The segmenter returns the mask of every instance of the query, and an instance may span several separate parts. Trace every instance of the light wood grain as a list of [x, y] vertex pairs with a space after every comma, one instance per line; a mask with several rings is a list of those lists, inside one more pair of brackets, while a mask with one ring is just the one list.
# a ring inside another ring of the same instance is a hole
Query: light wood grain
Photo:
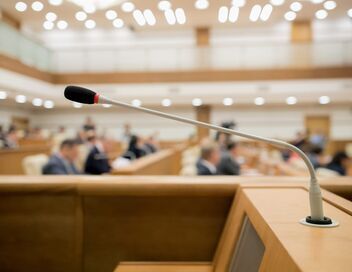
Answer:
[[212, 272], [212, 267], [211, 263], [121, 263], [114, 272]]

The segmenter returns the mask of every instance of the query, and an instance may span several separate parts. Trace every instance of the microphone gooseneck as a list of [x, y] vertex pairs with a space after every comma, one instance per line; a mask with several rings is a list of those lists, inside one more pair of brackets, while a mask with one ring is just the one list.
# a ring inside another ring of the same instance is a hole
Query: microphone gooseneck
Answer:
[[[109, 104], [123, 107], [135, 110], [165, 118], [189, 124], [214, 130], [229, 134], [263, 142], [281, 148], [288, 149], [297, 154], [303, 159], [309, 171], [310, 177], [309, 195], [311, 215], [300, 221], [303, 224], [312, 226], [327, 227], [336, 226], [338, 223], [324, 216], [322, 201], [322, 197], [320, 187], [316, 177], [316, 174], [313, 166], [307, 155], [301, 150], [295, 146], [286, 142], [241, 132], [202, 122], [166, 113], [142, 107], [138, 107], [122, 102], [113, 100], [87, 89], [73, 86], [70, 86], [65, 89], [65, 97], [74, 101], [87, 104]], [[70, 95], [66, 96], [67, 91]], [[71, 96], [71, 92], [75, 94]], [[93, 103], [89, 103], [93, 100]]]

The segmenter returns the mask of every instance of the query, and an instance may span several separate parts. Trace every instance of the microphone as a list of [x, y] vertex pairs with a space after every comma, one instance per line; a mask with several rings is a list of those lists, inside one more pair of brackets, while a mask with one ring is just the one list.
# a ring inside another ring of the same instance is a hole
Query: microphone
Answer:
[[311, 215], [304, 218], [299, 221], [301, 224], [318, 227], [333, 227], [338, 226], [338, 222], [329, 218], [324, 216], [321, 191], [314, 168], [306, 154], [301, 150], [295, 146], [286, 142], [274, 139], [254, 135], [202, 122], [154, 110], [142, 107], [135, 106], [122, 102], [110, 99], [91, 90], [82, 87], [74, 86], [67, 86], [64, 92], [64, 96], [69, 100], [85, 104], [109, 104], [123, 107], [135, 110], [184, 123], [206, 128], [229, 134], [267, 143], [280, 148], [288, 149], [298, 154], [304, 161], [309, 171], [310, 177], [309, 195]]

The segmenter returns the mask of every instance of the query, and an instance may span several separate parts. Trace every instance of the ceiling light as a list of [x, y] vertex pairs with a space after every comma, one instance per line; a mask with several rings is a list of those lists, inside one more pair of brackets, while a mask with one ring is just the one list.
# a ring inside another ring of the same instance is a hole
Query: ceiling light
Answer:
[[332, 10], [336, 8], [337, 5], [335, 1], [326, 1], [324, 4], [324, 8], [328, 10]]
[[319, 4], [325, 1], [326, 0], [312, 0], [310, 1], [314, 4]]
[[232, 6], [230, 9], [230, 11], [228, 17], [229, 21], [233, 23], [237, 21], [239, 14], [239, 7], [235, 6]]
[[158, 4], [158, 6], [159, 10], [164, 11], [169, 10], [167, 9], [171, 9], [171, 3], [168, 1], [160, 1]]
[[166, 98], [164, 99], [163, 99], [161, 103], [163, 105], [161, 106], [168, 107], [172, 105], [172, 101], [170, 99]]
[[66, 22], [67, 21], [61, 20], [57, 22], [57, 27], [61, 30], [63, 30], [67, 28], [68, 27], [68, 23]]
[[122, 19], [118, 18], [113, 21], [113, 26], [116, 28], [122, 28], [124, 25], [124, 23]]
[[23, 2], [17, 2], [15, 6], [16, 10], [20, 12], [24, 12], [27, 8], [27, 4]]
[[258, 106], [266, 104], [265, 103], [265, 99], [262, 97], [256, 97], [254, 101], [255, 105], [259, 105]]
[[330, 102], [331, 101], [329, 96], [323, 96], [319, 97], [319, 103], [322, 104], [329, 104]]
[[261, 12], [261, 6], [259, 5], [254, 5], [252, 8], [249, 19], [250, 19], [250, 21], [254, 22], [258, 20]]
[[270, 3], [275, 6], [279, 6], [284, 4], [285, 0], [270, 0]]
[[105, 15], [108, 20], [113, 20], [117, 18], [117, 12], [113, 10], [110, 10], [106, 11]]
[[224, 6], [223, 6], [219, 8], [218, 17], [218, 21], [221, 23], [225, 23], [227, 21], [228, 15], [228, 7]]
[[109, 108], [113, 106], [110, 104], [103, 104], [101, 105], [105, 108]]
[[76, 108], [82, 108], [82, 104], [77, 102], [73, 102], [73, 107]]
[[352, 8], [347, 11], [347, 15], [351, 18], [352, 18]]
[[327, 11], [322, 9], [320, 10], [319, 10], [315, 13], [315, 17], [320, 20], [321, 20], [325, 19], [328, 15]]
[[86, 3], [85, 5], [84, 3], [83, 9], [86, 13], [90, 13], [90, 14], [95, 12], [96, 10], [96, 8], [94, 4], [92, 3]]
[[7, 93], [4, 91], [0, 91], [0, 100], [3, 100], [7, 98]]
[[57, 6], [62, 4], [63, 0], [49, 0], [49, 4], [56, 6]]
[[25, 103], [27, 99], [26, 96], [22, 95], [18, 95], [15, 97], [15, 101], [18, 103]]
[[139, 10], [134, 10], [133, 12], [133, 16], [138, 25], [143, 26], [147, 23], [146, 22], [145, 17], [144, 17], [142, 12]]
[[286, 12], [284, 16], [284, 18], [288, 21], [292, 21], [296, 19], [296, 13], [292, 11], [288, 11], [290, 12]]
[[186, 22], [186, 18], [184, 10], [181, 8], [177, 8], [175, 11], [175, 15], [178, 23], [181, 24], [185, 24]]
[[43, 100], [39, 98], [34, 98], [32, 101], [33, 106], [39, 107], [42, 106], [43, 102]]
[[45, 21], [43, 24], [43, 28], [47, 30], [52, 30], [54, 27], [54, 23], [50, 21]]
[[48, 109], [50, 109], [54, 107], [54, 102], [50, 100], [46, 100], [44, 103], [44, 107]]
[[164, 12], [164, 13], [166, 20], [168, 24], [173, 25], [176, 23], [176, 18], [174, 13], [172, 9], [169, 9]]
[[52, 22], [56, 20], [57, 19], [57, 15], [56, 14], [52, 12], [48, 12], [45, 17], [47, 20]]
[[273, 9], [272, 5], [268, 4], [266, 4], [263, 8], [261, 13], [260, 15], [260, 19], [263, 21], [267, 21], [269, 19]]
[[88, 29], [94, 29], [96, 26], [96, 22], [94, 20], [88, 19], [90, 20], [85, 21], [85, 27]]
[[234, 105], [233, 104], [233, 99], [231, 98], [224, 98], [223, 101], [223, 105], [228, 106]]
[[286, 99], [286, 103], [289, 105], [293, 105], [297, 103], [297, 98], [293, 96], [288, 97]]
[[196, 8], [202, 10], [207, 9], [209, 6], [209, 4], [208, 0], [196, 0], [195, 5]]
[[145, 9], [147, 10], [144, 10], [143, 14], [147, 23], [152, 26], [156, 24], [156, 20], [154, 15], [150, 9]]
[[290, 5], [290, 9], [295, 12], [297, 12], [301, 10], [302, 8], [302, 4], [299, 2], [294, 2]]
[[133, 106], [138, 107], [139, 107], [143, 104], [142, 103], [139, 99], [133, 99], [135, 100], [131, 100], [133, 101], [131, 102]]
[[43, 3], [42, 3], [38, 1], [34, 1], [36, 2], [33, 2], [31, 7], [32, 7], [33, 10], [38, 12], [42, 10], [44, 6]]
[[124, 2], [121, 7], [121, 9], [125, 12], [131, 12], [135, 9], [135, 5], [131, 2]]
[[246, 0], [232, 0], [232, 6], [238, 7], [242, 7], [245, 6], [246, 2]]
[[197, 107], [202, 105], [202, 100], [199, 98], [194, 98], [192, 101], [192, 105]]
[[75, 18], [79, 21], [83, 21], [87, 19], [87, 14], [85, 12], [81, 11], [80, 11], [75, 14]]

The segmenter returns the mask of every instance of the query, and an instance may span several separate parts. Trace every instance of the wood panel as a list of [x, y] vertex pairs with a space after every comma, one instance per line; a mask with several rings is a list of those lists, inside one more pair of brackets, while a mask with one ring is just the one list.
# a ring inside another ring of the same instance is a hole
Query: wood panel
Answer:
[[306, 43], [311, 42], [313, 33], [312, 28], [311, 21], [293, 21], [291, 25], [291, 41], [295, 43], [299, 42]]
[[209, 32], [209, 28], [207, 27], [204, 27], [200, 28], [196, 28], [196, 37], [197, 45], [198, 47], [202, 47], [209, 46], [210, 42], [209, 41], [209, 36], [210, 36]]
[[114, 272], [209, 272], [213, 271], [211, 263], [155, 263], [123, 263], [119, 264]]
[[[205, 106], [194, 107], [196, 112], [196, 120], [201, 122], [210, 123], [211, 111], [211, 106], [207, 105], [203, 105]], [[197, 127], [197, 136], [198, 140], [209, 137], [209, 133], [210, 133], [209, 129], [201, 127]]]

